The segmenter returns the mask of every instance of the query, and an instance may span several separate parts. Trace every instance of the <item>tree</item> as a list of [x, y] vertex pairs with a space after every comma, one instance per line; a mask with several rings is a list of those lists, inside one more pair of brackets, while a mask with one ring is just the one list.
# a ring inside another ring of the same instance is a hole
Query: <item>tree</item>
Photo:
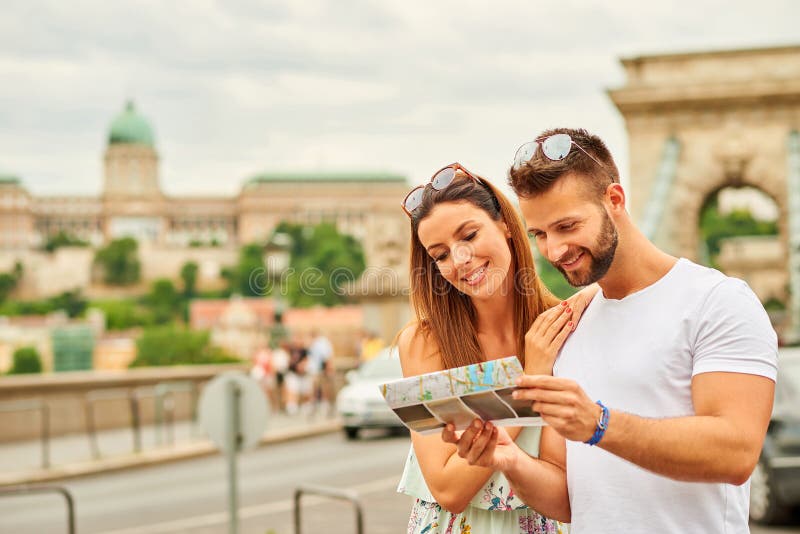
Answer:
[[365, 269], [365, 259], [362, 246], [354, 237], [339, 232], [333, 224], [323, 223], [311, 227], [283, 222], [276, 228], [276, 232], [284, 232], [292, 237], [292, 245], [290, 251], [290, 267], [292, 275], [286, 279], [288, 299], [293, 306], [306, 307], [319, 304], [331, 306], [349, 301], [346, 289], [347, 284], [356, 281]]
[[701, 212], [700, 223], [701, 236], [705, 243], [709, 256], [712, 265], [716, 265], [716, 259], [720, 251], [720, 243], [724, 238], [743, 236], [778, 235], [777, 221], [762, 221], [755, 219], [748, 208], [737, 208], [726, 214], [720, 214], [718, 206], [718, 201], [716, 197], [708, 201]]
[[0, 273], [0, 303], [5, 301], [13, 290], [15, 289], [23, 275], [23, 264], [17, 260], [12, 271], [8, 273]]
[[143, 299], [144, 304], [151, 310], [154, 324], [165, 324], [171, 322], [178, 316], [181, 311], [183, 303], [183, 299], [178, 293], [170, 279], [157, 279], [151, 286], [150, 292]]
[[183, 284], [183, 296], [188, 299], [194, 297], [196, 293], [196, 285], [198, 270], [198, 263], [191, 261], [184, 263], [181, 269], [180, 274]]
[[242, 247], [240, 250], [238, 263], [235, 267], [222, 270], [222, 276], [227, 279], [229, 287], [229, 293], [234, 294], [239, 294], [243, 296], [260, 296], [264, 294], [263, 278], [266, 271], [263, 259], [263, 247], [259, 244], [249, 244]]
[[106, 247], [97, 250], [94, 262], [102, 267], [104, 283], [121, 286], [136, 284], [140, 279], [140, 264], [137, 253], [138, 243], [132, 238], [128, 237], [111, 241]]
[[15, 288], [17, 284], [17, 278], [13, 274], [7, 273], [0, 273], [0, 303], [6, 300], [10, 294]]
[[78, 317], [84, 313], [88, 306], [88, 302], [82, 295], [81, 291], [78, 289], [71, 291], [66, 291], [57, 296], [51, 298], [50, 301], [53, 309], [60, 309], [65, 311], [70, 318]]
[[23, 347], [16, 350], [13, 354], [13, 365], [7, 374], [22, 374], [41, 373], [42, 369], [42, 364], [40, 356], [37, 350], [33, 347]]

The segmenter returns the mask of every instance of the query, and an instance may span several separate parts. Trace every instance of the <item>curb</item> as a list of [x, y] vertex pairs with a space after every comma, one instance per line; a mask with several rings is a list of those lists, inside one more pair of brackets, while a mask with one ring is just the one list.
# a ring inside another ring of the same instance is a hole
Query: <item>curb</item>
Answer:
[[[209, 440], [183, 444], [179, 447], [164, 447], [141, 452], [88, 461], [54, 466], [48, 469], [36, 469], [24, 472], [12, 473], [0, 473], [0, 487], [59, 481], [94, 475], [157, 465], [219, 454], [220, 450]], [[259, 442], [258, 447], [342, 431], [342, 423], [338, 419], [318, 423], [307, 427], [268, 432], [264, 434]]]

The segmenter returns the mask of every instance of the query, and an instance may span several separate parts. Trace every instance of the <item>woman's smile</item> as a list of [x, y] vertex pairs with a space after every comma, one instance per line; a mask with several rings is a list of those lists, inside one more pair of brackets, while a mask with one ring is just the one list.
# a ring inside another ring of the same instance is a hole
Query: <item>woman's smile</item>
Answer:
[[473, 286], [477, 285], [483, 281], [486, 277], [486, 272], [488, 268], [489, 262], [488, 261], [476, 269], [473, 270], [461, 279], [468, 285]]

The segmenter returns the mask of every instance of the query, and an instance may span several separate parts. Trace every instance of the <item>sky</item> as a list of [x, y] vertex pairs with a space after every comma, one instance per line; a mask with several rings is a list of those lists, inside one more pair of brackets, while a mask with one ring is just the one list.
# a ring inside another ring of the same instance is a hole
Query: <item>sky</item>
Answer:
[[584, 127], [604, 138], [626, 177], [628, 162], [627, 136], [623, 119], [605, 93], [626, 83], [619, 58], [650, 54], [800, 44], [800, 3], [795, 0], [593, 1], [428, 1], [302, 0], [279, 2], [233, 1], [11, 1], [4, 2], [0, 17], [0, 173], [16, 174], [33, 194], [99, 194], [102, 184], [102, 161], [110, 123], [130, 98], [155, 129], [162, 189], [172, 195], [236, 194], [249, 177], [268, 171], [377, 171], [404, 174], [411, 184], [426, 182], [436, 169], [455, 161], [501, 185], [516, 148], [544, 129], [557, 126]]

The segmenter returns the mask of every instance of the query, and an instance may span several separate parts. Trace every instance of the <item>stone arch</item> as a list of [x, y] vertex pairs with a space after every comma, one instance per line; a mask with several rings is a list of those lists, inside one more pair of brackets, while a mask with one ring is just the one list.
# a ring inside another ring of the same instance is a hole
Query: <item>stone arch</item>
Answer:
[[[700, 235], [699, 221], [702, 207], [708, 198], [725, 187], [749, 186], [762, 191], [774, 201], [778, 210], [778, 234], [783, 256], [781, 275], [790, 281], [789, 317], [782, 332], [787, 340], [800, 342], [800, 269], [789, 265], [800, 266], [800, 248], [790, 253], [789, 242], [800, 243], [800, 223], [790, 211], [789, 204], [800, 205], [800, 144], [797, 132], [800, 128], [800, 45], [770, 48], [657, 55], [622, 59], [627, 79], [624, 87], [608, 92], [625, 120], [629, 135], [631, 203], [630, 212], [638, 222], [647, 221], [646, 230], [656, 244], [670, 253], [697, 260]], [[678, 150], [667, 150], [675, 144], [672, 139], [677, 140]]]
[[697, 252], [700, 239], [700, 216], [708, 200], [723, 190], [729, 187], [749, 187], [759, 190], [769, 197], [776, 204], [778, 211], [778, 235], [785, 249], [788, 247], [788, 207], [786, 199], [785, 176], [772, 176], [765, 180], [758, 180], [751, 172], [747, 172], [741, 180], [732, 180], [721, 173], [704, 182], [701, 188], [686, 190], [683, 194], [675, 193], [685, 199], [682, 206], [680, 201], [671, 202], [673, 218], [681, 218], [684, 222], [684, 231], [680, 232], [674, 253], [678, 254], [693, 260], [697, 260]]

